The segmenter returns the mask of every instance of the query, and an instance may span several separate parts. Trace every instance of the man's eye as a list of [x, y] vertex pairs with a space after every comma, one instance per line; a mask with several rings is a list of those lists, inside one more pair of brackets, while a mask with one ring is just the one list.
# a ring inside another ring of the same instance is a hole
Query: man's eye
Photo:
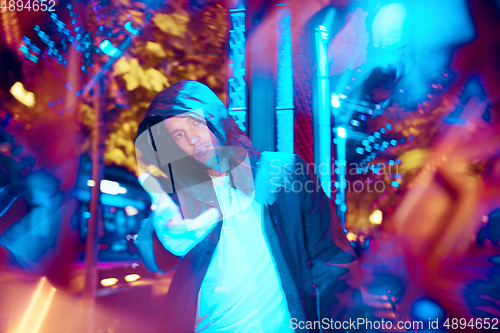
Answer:
[[181, 138], [184, 133], [182, 132], [178, 132], [174, 137], [175, 140], [177, 140]]
[[207, 125], [206, 124], [203, 120], [198, 119], [194, 119], [194, 124], [197, 125], [201, 125], [199, 124], [203, 125]]

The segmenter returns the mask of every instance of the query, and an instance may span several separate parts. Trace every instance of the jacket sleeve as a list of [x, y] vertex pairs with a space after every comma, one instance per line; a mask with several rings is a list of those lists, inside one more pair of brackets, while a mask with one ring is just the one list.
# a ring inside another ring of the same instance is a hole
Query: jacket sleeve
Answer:
[[[134, 242], [134, 244], [138, 250], [140, 256], [143, 263], [147, 269], [153, 272], [165, 273], [176, 268], [179, 263], [181, 258], [173, 254], [164, 248], [157, 236], [154, 229], [152, 218], [152, 216], [150, 216], [143, 220], [140, 230]], [[172, 199], [177, 203], [177, 200], [174, 196]]]
[[[303, 186], [301, 193], [301, 207], [305, 241], [310, 270], [316, 294], [316, 305], [320, 321], [326, 318], [336, 321], [356, 321], [365, 317], [363, 301], [359, 287], [359, 272], [358, 261], [336, 214], [331, 212], [328, 199], [322, 187], [310, 167], [305, 163], [303, 159], [296, 156], [296, 168], [300, 168], [301, 172], [295, 172], [296, 176]], [[353, 331], [352, 326], [337, 332], [365, 332], [365, 328]], [[323, 332], [334, 332], [333, 328]]]
[[142, 227], [134, 243], [139, 252], [142, 261], [146, 268], [151, 271], [157, 273], [165, 273], [174, 269], [180, 261], [180, 257], [174, 255], [165, 249], [155, 234], [152, 222], [149, 217], [143, 221]]

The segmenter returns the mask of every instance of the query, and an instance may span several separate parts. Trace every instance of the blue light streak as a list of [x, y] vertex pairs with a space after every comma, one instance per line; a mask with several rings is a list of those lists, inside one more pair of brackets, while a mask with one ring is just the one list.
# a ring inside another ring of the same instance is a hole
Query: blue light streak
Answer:
[[130, 20], [129, 22], [125, 23], [125, 25], [124, 26], [126, 30], [135, 35], [137, 35], [141, 32], [140, 31], [132, 27]]
[[339, 95], [335, 94], [332, 94], [331, 101], [332, 106], [339, 109], [340, 105]]
[[119, 57], [123, 54], [122, 51], [121, 51], [112, 45], [112, 44], [109, 40], [105, 40], [100, 44], [99, 48], [106, 54], [111, 57]]
[[338, 137], [342, 138], [346, 138], [347, 137], [347, 133], [345, 128], [341, 127], [337, 127], [337, 133]]

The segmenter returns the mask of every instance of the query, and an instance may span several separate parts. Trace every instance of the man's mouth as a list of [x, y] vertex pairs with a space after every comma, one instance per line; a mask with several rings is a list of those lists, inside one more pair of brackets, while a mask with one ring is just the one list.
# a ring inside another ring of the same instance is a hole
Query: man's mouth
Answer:
[[209, 149], [212, 145], [213, 144], [209, 144], [204, 146], [203, 146], [198, 149], [195, 154], [196, 154], [196, 156], [200, 157], [204, 155]]

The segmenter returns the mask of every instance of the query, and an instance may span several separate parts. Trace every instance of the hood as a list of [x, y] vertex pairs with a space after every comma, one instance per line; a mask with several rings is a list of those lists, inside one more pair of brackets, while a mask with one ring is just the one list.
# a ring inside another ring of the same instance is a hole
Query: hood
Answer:
[[206, 203], [214, 202], [214, 196], [211, 179], [205, 166], [183, 152], [175, 143], [166, 130], [164, 122], [168, 118], [189, 112], [190, 116], [205, 120], [209, 128], [219, 140], [222, 146], [222, 154], [228, 158], [230, 167], [228, 173], [231, 185], [242, 190], [247, 193], [253, 191], [253, 177], [251, 159], [260, 154], [254, 150], [248, 137], [243, 133], [229, 114], [227, 108], [212, 90], [205, 85], [195, 81], [181, 80], [155, 96], [147, 110], [143, 120], [140, 124], [135, 142], [139, 175], [147, 172], [158, 180], [166, 193], [181, 193], [187, 196]]
[[226, 146], [236, 146], [244, 148], [248, 150], [254, 150], [249, 139], [240, 129], [229, 114], [227, 109], [223, 103], [211, 89], [205, 85], [196, 81], [185, 80], [181, 80], [156, 95], [146, 111], [145, 117], [139, 126], [138, 132], [136, 140], [149, 126], [151, 127], [168, 118], [174, 116], [187, 112], [200, 115], [209, 123], [212, 131], [219, 139], [222, 144]]

